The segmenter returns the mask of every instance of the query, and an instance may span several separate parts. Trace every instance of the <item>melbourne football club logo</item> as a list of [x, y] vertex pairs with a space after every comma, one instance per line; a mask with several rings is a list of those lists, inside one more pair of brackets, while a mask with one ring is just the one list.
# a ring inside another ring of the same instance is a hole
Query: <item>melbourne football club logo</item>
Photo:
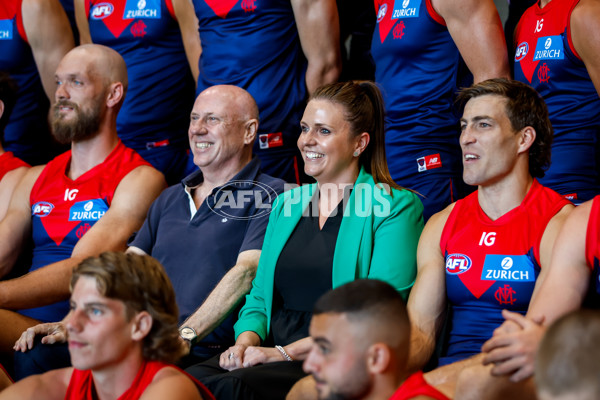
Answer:
[[471, 259], [467, 256], [463, 254], [458, 254], [457, 253], [446, 256], [446, 271], [448, 274], [455, 275], [461, 274], [469, 270], [472, 264]]

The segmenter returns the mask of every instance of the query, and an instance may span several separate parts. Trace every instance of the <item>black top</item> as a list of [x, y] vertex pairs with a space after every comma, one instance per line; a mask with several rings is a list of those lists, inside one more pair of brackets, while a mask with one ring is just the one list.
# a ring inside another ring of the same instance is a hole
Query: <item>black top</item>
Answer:
[[332, 288], [332, 266], [336, 242], [343, 215], [344, 201], [340, 202], [338, 206], [327, 219], [322, 229], [319, 228], [319, 216], [317, 204], [318, 196], [315, 197], [308, 208], [308, 215], [302, 217], [281, 252], [275, 268], [273, 305], [271, 328], [274, 344], [285, 345], [308, 336], [308, 330], [313, 308], [316, 301], [320, 296]]

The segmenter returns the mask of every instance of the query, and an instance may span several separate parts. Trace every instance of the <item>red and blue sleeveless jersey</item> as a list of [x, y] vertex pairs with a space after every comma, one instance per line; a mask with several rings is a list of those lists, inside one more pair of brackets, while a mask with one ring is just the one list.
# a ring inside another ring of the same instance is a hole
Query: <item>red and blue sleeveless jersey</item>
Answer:
[[88, 18], [90, 34], [93, 42], [107, 46], [120, 53], [126, 62], [129, 84], [125, 100], [117, 118], [117, 133], [126, 146], [136, 150], [144, 150], [149, 145], [172, 144], [188, 148], [188, 138], [189, 116], [194, 100], [194, 82], [185, 53], [178, 23], [175, 18], [171, 0], [86, 0], [86, 14]]
[[29, 165], [15, 156], [12, 152], [5, 152], [0, 155], [0, 180], [9, 172], [15, 169], [22, 167], [29, 167]]
[[[78, 241], [109, 209], [116, 189], [123, 177], [136, 168], [142, 165], [149, 165], [135, 152], [120, 142], [104, 161], [73, 181], [65, 174], [71, 159], [71, 151], [62, 154], [47, 164], [34, 184], [30, 196], [32, 219], [33, 257], [30, 272], [49, 264], [69, 258]], [[68, 301], [63, 301], [52, 305], [19, 311], [20, 313], [42, 321], [57, 321], [62, 319], [69, 310]]]
[[586, 242], [586, 261], [592, 273], [592, 283], [591, 292], [595, 293], [595, 304], [598, 304], [598, 296], [600, 296], [600, 194], [593, 199], [593, 200], [587, 227]]
[[569, 201], [535, 180], [521, 204], [496, 220], [491, 220], [479, 206], [478, 192], [474, 192], [462, 200], [457, 201], [443, 229], [440, 244], [446, 265], [446, 291], [452, 310], [451, 325], [447, 351], [440, 363], [453, 362], [479, 353], [484, 342], [492, 336], [493, 332], [504, 320], [500, 310], [505, 309], [526, 314], [540, 268], [540, 243], [548, 223]]
[[550, 119], [554, 130], [554, 139], [552, 147], [552, 163], [544, 178], [539, 182], [578, 202], [588, 200], [600, 192], [600, 99], [584, 64], [575, 50], [571, 41], [570, 20], [572, 11], [579, 0], [553, 0], [542, 9], [537, 2], [523, 14], [515, 33], [516, 50], [514, 68], [514, 78], [531, 85], [542, 95], [548, 107]]
[[402, 185], [410, 187], [410, 179], [415, 179], [423, 172], [433, 169], [437, 172], [451, 176], [461, 169], [461, 152], [458, 140], [459, 136], [458, 117], [453, 110], [457, 81], [460, 54], [442, 18], [433, 8], [430, 0], [374, 0], [377, 21], [371, 48], [376, 67], [375, 78], [384, 96], [386, 112], [386, 152], [389, 168], [393, 178]]
[[[210, 392], [205, 386], [185, 372], [180, 370], [175, 366], [158, 361], [145, 361], [140, 368], [129, 388], [124, 393], [119, 396], [117, 400], [136, 400], [140, 398], [148, 387], [153, 381], [156, 374], [165, 367], [169, 367], [177, 369], [190, 378], [196, 385], [203, 399], [208, 400], [214, 400], [214, 396]], [[97, 398], [96, 390], [94, 386], [93, 374], [91, 370], [82, 370], [74, 369], [68, 386], [65, 400], [92, 400]]]
[[31, 163], [39, 162], [40, 155], [48, 152], [51, 137], [47, 121], [49, 102], [43, 88], [37, 67], [24, 28], [22, 18], [22, 0], [1, 0], [0, 5], [0, 70], [7, 72], [18, 83], [18, 98], [4, 133], [4, 150], [12, 151], [19, 157]]
[[305, 81], [307, 62], [302, 51], [294, 15], [290, 0], [193, 0], [195, 11], [199, 21], [199, 32], [202, 45], [202, 52], [199, 63], [198, 93], [211, 86], [219, 84], [229, 84], [241, 87], [248, 91], [256, 100], [260, 113], [260, 122], [257, 141], [253, 150], [261, 157], [272, 154], [295, 152], [297, 148], [296, 143], [299, 133], [299, 123], [303, 114], [307, 92]]

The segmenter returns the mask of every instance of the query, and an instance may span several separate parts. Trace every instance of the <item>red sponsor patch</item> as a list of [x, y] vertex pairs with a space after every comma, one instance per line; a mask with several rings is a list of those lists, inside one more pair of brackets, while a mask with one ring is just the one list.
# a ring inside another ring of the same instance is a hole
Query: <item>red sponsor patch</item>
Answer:
[[428, 155], [417, 159], [418, 167], [418, 172], [422, 172], [433, 169], [442, 167], [442, 163], [440, 154], [438, 153], [436, 154]]
[[264, 149], [278, 147], [283, 146], [283, 140], [281, 131], [276, 133], [260, 134], [259, 137], [259, 141], [260, 149]]

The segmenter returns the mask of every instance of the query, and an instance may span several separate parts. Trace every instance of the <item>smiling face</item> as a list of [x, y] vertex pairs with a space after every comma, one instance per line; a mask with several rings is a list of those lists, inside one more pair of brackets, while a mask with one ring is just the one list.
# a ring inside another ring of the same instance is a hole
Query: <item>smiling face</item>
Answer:
[[362, 152], [368, 143], [368, 133], [363, 133], [357, 136], [352, 135], [350, 123], [344, 119], [344, 110], [341, 105], [325, 100], [311, 100], [306, 107], [301, 123], [301, 133], [298, 139], [298, 147], [302, 154], [305, 165], [304, 169], [306, 174], [313, 177], [320, 183], [350, 183], [355, 181], [359, 170], [358, 157], [353, 156], [355, 151]]
[[95, 136], [98, 132], [102, 118], [106, 110], [105, 98], [106, 94], [106, 88], [102, 78], [93, 69], [94, 64], [91, 56], [81, 49], [80, 51], [72, 51], [65, 56], [58, 66], [55, 77], [57, 86], [55, 94], [55, 102], [51, 116], [51, 121], [54, 135], [60, 143], [67, 144], [73, 141], [80, 141]]
[[345, 314], [335, 313], [325, 313], [312, 316], [310, 327], [310, 334], [313, 339], [313, 345], [303, 365], [305, 372], [312, 374], [316, 383], [316, 387], [320, 400], [339, 400], [362, 399], [372, 388], [372, 384], [367, 367], [367, 359], [364, 341], [354, 335], [353, 327], [348, 320]]
[[205, 172], [209, 170], [219, 171], [228, 170], [238, 170], [241, 158], [246, 162], [251, 158], [251, 146], [255, 137], [255, 132], [249, 133], [248, 127], [249, 121], [257, 121], [249, 117], [243, 108], [243, 103], [238, 102], [236, 91], [241, 89], [227, 86], [217, 86], [208, 89], [201, 93], [196, 100], [192, 110], [189, 131], [190, 146], [194, 156], [194, 163]]
[[82, 276], [77, 281], [73, 289], [70, 302], [71, 310], [65, 321], [65, 325], [68, 332], [68, 342], [72, 365], [77, 369], [97, 371], [115, 366], [131, 354], [139, 352], [141, 358], [141, 343], [136, 336], [137, 332], [135, 328], [139, 314], [127, 319], [126, 306], [122, 301], [108, 298], [98, 292], [96, 278]]
[[521, 137], [513, 128], [505, 110], [506, 99], [497, 95], [483, 95], [469, 100], [466, 104], [461, 122], [461, 132], [460, 141], [463, 158], [463, 180], [470, 185], [490, 185], [501, 180], [513, 171], [517, 162], [517, 158], [521, 150], [519, 144]]

